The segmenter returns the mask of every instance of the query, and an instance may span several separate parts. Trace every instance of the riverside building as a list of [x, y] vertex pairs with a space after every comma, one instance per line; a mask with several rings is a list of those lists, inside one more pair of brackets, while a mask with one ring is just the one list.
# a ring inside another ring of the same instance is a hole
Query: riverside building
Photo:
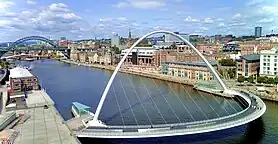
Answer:
[[237, 60], [237, 68], [236, 77], [238, 78], [240, 76], [244, 76], [246, 78], [250, 77], [248, 76], [253, 76], [255, 78], [257, 77], [259, 73], [260, 61], [260, 55], [256, 54], [254, 54], [252, 55], [242, 56], [241, 58]]
[[[202, 80], [206, 81], [213, 80], [214, 78], [212, 74], [204, 62], [165, 62], [162, 66], [162, 73], [168, 75], [185, 78], [185, 79], [196, 80]], [[217, 68], [217, 63], [214, 61], [210, 61], [211, 65], [215, 68]]]
[[276, 47], [269, 50], [265, 50], [261, 51], [260, 56], [260, 75], [262, 76], [266, 76], [273, 77], [277, 76], [278, 72], [278, 47]]
[[16, 67], [10, 70], [9, 82], [10, 80], [10, 92], [22, 92], [26, 90], [38, 90], [39, 88], [39, 82], [37, 76], [32, 75], [26, 68], [18, 67]]

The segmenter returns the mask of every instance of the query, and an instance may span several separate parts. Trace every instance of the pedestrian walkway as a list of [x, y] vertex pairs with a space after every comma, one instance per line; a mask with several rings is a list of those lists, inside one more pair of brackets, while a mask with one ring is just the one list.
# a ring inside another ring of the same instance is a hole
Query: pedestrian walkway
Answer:
[[61, 117], [57, 111], [56, 110], [54, 106], [50, 106], [47, 110], [43, 107], [39, 107], [31, 109], [23, 110], [18, 110], [17, 113], [20, 114], [30, 115], [31, 116], [25, 123], [17, 125], [14, 129], [18, 131], [19, 131], [19, 133], [15, 141], [15, 144], [74, 144], [78, 143], [74, 136], [71, 135], [70, 131], [66, 125], [64, 123]]

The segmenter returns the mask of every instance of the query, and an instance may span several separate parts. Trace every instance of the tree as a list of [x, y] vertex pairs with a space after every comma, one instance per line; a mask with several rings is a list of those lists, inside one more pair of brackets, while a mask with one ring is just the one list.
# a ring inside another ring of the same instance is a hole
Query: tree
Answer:
[[236, 69], [232, 68], [234, 69], [228, 69], [228, 74], [230, 78], [230, 79], [234, 79], [236, 74]]
[[264, 77], [262, 77], [258, 76], [257, 79], [257, 83], [263, 83], [264, 81]]
[[121, 52], [119, 48], [115, 46], [111, 47], [110, 50], [114, 52], [116, 54], [120, 54]]
[[177, 46], [174, 44], [172, 44], [171, 47], [173, 49], [177, 49]]
[[245, 77], [243, 76], [238, 76], [238, 82], [242, 83], [243, 82], [245, 81]]
[[248, 82], [253, 83], [254, 81], [254, 77], [253, 76], [249, 76], [247, 79]]
[[276, 81], [272, 78], [268, 78], [266, 82], [268, 84], [274, 84], [275, 82]]
[[232, 59], [223, 59], [219, 61], [220, 65], [223, 66], [236, 66], [236, 61], [235, 61]]
[[278, 79], [277, 75], [274, 79], [276, 85], [278, 83]]

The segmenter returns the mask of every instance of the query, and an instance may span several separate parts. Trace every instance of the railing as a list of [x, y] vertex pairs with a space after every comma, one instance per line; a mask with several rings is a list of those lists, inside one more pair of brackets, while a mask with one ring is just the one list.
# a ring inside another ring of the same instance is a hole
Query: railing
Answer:
[[238, 126], [248, 123], [260, 117], [265, 112], [266, 108], [265, 104], [259, 99], [255, 96], [256, 98], [262, 106], [262, 110], [257, 110], [253, 113], [252, 114], [242, 118], [233, 121], [229, 121], [215, 125], [202, 125], [199, 127], [188, 127], [185, 129], [171, 129], [171, 131], [168, 129], [145, 130], [140, 130], [139, 129], [137, 133], [131, 132], [124, 132], [123, 130], [113, 131], [105, 131], [101, 130], [98, 132], [106, 132], [101, 134], [97, 133], [90, 132], [90, 130], [84, 131], [78, 134], [84, 136], [84, 135], [89, 136], [100, 135], [103, 137], [107, 136], [107, 137], [111, 136], [111, 132], [114, 137], [118, 136], [131, 137], [156, 137], [163, 136], [176, 135], [191, 134], [202, 133], [212, 131], [221, 130]]
[[[181, 126], [185, 126], [196, 125], [212, 123], [212, 122], [219, 121], [233, 117], [237, 116], [245, 112], [250, 108], [251, 104], [251, 100], [249, 99], [244, 95], [240, 93], [238, 94], [245, 99], [248, 103], [249, 104], [248, 107], [241, 111], [233, 114], [231, 115], [221, 117], [208, 120], [197, 121], [193, 122], [180, 123], [166, 124], [149, 125], [145, 125], [129, 126], [119, 126], [121, 125], [108, 126], [105, 128], [110, 129], [108, 128], [114, 129], [112, 128], [121, 129], [138, 129], [155, 128], [172, 127]], [[89, 119], [92, 119], [92, 117], [90, 117], [83, 120], [82, 119], [83, 124], [87, 127], [90, 127], [85, 123], [91, 120]]]

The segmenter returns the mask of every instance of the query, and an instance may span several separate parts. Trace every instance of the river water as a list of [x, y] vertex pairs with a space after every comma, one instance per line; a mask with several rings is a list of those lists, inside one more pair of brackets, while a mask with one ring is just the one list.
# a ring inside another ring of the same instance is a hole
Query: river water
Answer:
[[[102, 110], [99, 119], [109, 125], [131, 125], [177, 123], [209, 119], [232, 114], [241, 110], [241, 107], [234, 100], [221, 98], [193, 90], [192, 87], [142, 77], [118, 73], [108, 94]], [[95, 111], [101, 96], [112, 72], [88, 67], [78, 66], [50, 60], [43, 61], [27, 62], [19, 62], [26, 66], [34, 65], [32, 73], [38, 76], [42, 87], [46, 89], [48, 93], [55, 102], [56, 107], [66, 121], [71, 118], [71, 104], [76, 101], [91, 107], [91, 112]], [[200, 143], [221, 143], [225, 144], [244, 143], [263, 143], [267, 144], [278, 143], [278, 117], [276, 113], [278, 109], [278, 103], [265, 101], [267, 106], [267, 110], [263, 118], [251, 123], [246, 131], [240, 131], [235, 135], [230, 135], [225, 138], [215, 141], [197, 142]]]

